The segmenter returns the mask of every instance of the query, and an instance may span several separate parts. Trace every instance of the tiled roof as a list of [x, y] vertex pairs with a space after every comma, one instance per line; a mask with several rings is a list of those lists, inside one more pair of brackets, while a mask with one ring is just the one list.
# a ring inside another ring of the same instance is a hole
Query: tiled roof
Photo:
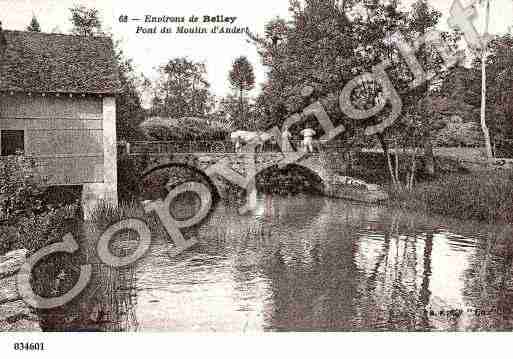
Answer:
[[109, 94], [113, 94], [119, 92], [119, 81], [112, 41], [106, 37], [91, 37], [2, 30], [6, 41], [4, 45], [0, 43], [0, 91], [12, 91], [62, 93]]

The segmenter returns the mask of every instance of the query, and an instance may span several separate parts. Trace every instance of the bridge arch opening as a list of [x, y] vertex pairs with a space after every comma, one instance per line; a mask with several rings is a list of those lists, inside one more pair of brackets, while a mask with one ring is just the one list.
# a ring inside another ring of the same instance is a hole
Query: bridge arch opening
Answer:
[[[141, 177], [139, 191], [141, 201], [150, 200], [152, 201], [160, 199], [164, 200], [172, 189], [184, 183], [193, 182], [204, 184], [211, 192], [213, 204], [212, 209], [214, 208], [220, 197], [217, 188], [209, 177], [201, 170], [188, 164], [182, 163], [168, 163], [153, 168], [143, 173]], [[194, 192], [186, 192], [179, 195], [172, 201], [169, 209], [174, 218], [178, 220], [186, 220], [194, 217], [201, 207], [201, 200], [198, 194]]]
[[287, 195], [290, 194], [306, 193], [318, 195], [322, 194], [324, 190], [324, 181], [318, 174], [311, 169], [300, 164], [291, 164], [281, 169], [277, 166], [273, 166], [265, 169], [258, 173], [256, 177], [256, 186], [258, 191], [264, 193]]

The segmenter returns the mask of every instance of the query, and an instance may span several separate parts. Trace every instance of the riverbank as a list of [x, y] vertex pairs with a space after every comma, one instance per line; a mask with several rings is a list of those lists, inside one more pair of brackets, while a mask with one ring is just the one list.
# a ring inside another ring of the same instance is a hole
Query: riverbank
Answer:
[[[2, 244], [0, 252], [0, 331], [24, 331], [45, 330], [43, 317], [47, 311], [32, 307], [25, 303], [17, 289], [16, 278], [17, 272], [25, 260], [48, 246], [62, 241], [64, 234], [71, 233], [75, 239], [79, 241], [81, 236], [79, 230], [81, 221], [79, 211], [71, 207], [62, 207], [48, 212], [19, 219], [18, 223], [0, 226]], [[44, 256], [33, 268], [31, 274], [31, 285], [34, 292], [43, 298], [57, 297], [66, 293], [74, 286], [78, 278], [78, 269], [84, 261], [83, 256], [77, 250], [74, 254], [62, 253]]]
[[21, 267], [26, 260], [27, 250], [15, 250], [0, 256], [0, 332], [17, 331], [41, 331], [39, 324], [39, 319], [34, 310], [27, 305], [22, 299], [17, 289], [17, 284], [16, 277]]
[[[493, 224], [513, 224], [513, 171], [505, 169], [472, 170], [462, 164], [466, 158], [444, 156], [435, 158], [435, 176], [431, 176], [423, 171], [425, 165], [423, 157], [419, 157], [416, 174], [416, 181], [412, 190], [408, 190], [403, 187], [393, 186], [390, 182], [390, 177], [387, 166], [382, 153], [370, 153], [366, 152], [359, 155], [348, 174], [353, 177], [362, 179], [370, 183], [378, 184], [389, 193], [389, 200], [384, 202], [385, 205], [423, 212], [429, 215], [441, 215], [457, 219], [478, 221]], [[409, 175], [411, 158], [404, 154], [398, 154], [398, 178], [404, 181]]]
[[444, 174], [432, 181], [417, 184], [411, 191], [395, 188], [390, 185], [388, 186], [389, 200], [389, 205], [425, 212], [429, 215], [433, 214], [442, 215], [464, 220], [474, 220], [494, 224], [513, 224], [513, 171], [499, 171], [498, 170], [468, 173], [452, 173]]

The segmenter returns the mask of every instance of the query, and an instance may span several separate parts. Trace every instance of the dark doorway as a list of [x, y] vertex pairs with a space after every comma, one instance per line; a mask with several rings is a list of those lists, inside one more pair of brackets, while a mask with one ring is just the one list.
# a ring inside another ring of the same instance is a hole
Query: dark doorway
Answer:
[[1, 137], [0, 141], [1, 147], [1, 156], [15, 155], [19, 152], [24, 152], [24, 130], [1, 130]]

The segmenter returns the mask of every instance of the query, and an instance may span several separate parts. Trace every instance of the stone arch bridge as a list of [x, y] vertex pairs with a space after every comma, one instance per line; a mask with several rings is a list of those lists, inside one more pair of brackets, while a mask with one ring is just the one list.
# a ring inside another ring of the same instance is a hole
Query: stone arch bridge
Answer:
[[348, 152], [340, 143], [319, 144], [317, 152], [307, 153], [301, 151], [283, 152], [273, 149], [265, 148], [260, 152], [251, 151], [235, 153], [233, 142], [213, 141], [203, 142], [199, 141], [183, 142], [172, 141], [166, 142], [133, 142], [120, 149], [130, 157], [145, 157], [144, 177], [160, 169], [176, 166], [188, 168], [199, 174], [211, 185], [211, 189], [221, 198], [226, 196], [226, 181], [233, 183], [244, 189], [250, 181], [255, 179], [256, 175], [266, 169], [275, 166], [283, 168], [289, 165], [299, 166], [306, 169], [319, 179], [322, 184], [322, 193], [326, 196], [366, 202], [375, 202], [386, 199], [387, 195], [377, 186], [345, 175], [350, 159]]

